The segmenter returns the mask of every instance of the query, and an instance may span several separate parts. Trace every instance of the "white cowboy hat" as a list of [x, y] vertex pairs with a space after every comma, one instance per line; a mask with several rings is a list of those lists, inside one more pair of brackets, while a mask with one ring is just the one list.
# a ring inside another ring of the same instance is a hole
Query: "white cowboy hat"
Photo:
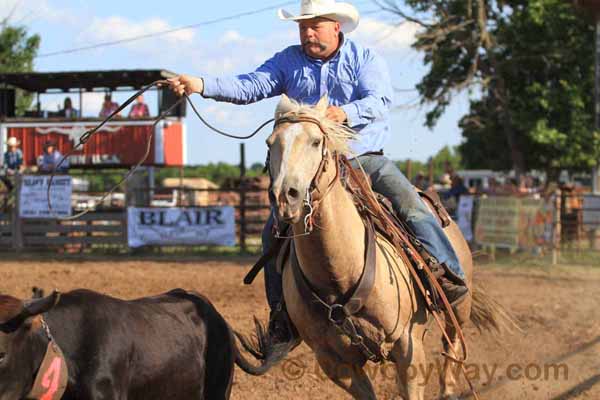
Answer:
[[347, 33], [351, 32], [358, 26], [359, 20], [359, 12], [354, 6], [348, 3], [339, 3], [334, 0], [302, 0], [299, 15], [295, 15], [283, 9], [279, 9], [278, 14], [280, 19], [288, 21], [297, 21], [320, 17], [331, 19], [340, 23], [342, 32]]
[[7, 141], [7, 145], [10, 146], [18, 146], [20, 144], [19, 140], [15, 137], [9, 137]]

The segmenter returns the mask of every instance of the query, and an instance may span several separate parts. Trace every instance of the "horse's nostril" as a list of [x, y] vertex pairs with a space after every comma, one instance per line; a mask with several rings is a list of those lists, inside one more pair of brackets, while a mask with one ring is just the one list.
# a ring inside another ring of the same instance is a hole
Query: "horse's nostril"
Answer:
[[299, 192], [295, 189], [294, 188], [290, 188], [288, 191], [288, 197], [293, 199], [297, 199], [299, 196]]

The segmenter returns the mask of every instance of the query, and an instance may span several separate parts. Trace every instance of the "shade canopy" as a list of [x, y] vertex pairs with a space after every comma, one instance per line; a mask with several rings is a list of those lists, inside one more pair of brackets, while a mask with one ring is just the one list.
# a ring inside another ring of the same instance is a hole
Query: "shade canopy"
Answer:
[[91, 91], [95, 89], [124, 90], [138, 89], [145, 85], [157, 80], [169, 78], [177, 75], [172, 72], [165, 70], [114, 70], [110, 71], [53, 72], [6, 73], [0, 73], [0, 86], [5, 85], [19, 88], [29, 92], [38, 93], [44, 93], [50, 91], [60, 91], [67, 92], [74, 89], [82, 89], [87, 91]]

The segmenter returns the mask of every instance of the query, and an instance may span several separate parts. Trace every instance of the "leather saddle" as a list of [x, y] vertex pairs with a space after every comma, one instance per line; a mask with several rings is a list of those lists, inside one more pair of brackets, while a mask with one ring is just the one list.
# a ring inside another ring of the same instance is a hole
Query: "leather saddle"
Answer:
[[[448, 227], [453, 220], [443, 205], [437, 191], [430, 189], [426, 191], [416, 189], [421, 198], [425, 203], [435, 217], [442, 228]], [[404, 230], [410, 232], [408, 228], [401, 217], [394, 211], [390, 201], [382, 195], [376, 193], [377, 198], [384, 211], [390, 215]], [[280, 274], [285, 263], [289, 258], [292, 239], [285, 239], [282, 243], [280, 249], [276, 255], [277, 259], [276, 262], [277, 270]], [[389, 241], [392, 239], [386, 230], [379, 224], [375, 220], [374, 224], [375, 230]], [[361, 173], [360, 176], [369, 181], [368, 184], [371, 184], [370, 180]]]

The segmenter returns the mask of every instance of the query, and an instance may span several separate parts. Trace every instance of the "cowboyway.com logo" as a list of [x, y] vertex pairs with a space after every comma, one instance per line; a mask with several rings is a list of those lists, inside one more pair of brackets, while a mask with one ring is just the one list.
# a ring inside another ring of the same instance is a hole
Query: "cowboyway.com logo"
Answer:
[[[547, 364], [531, 363], [527, 364], [513, 363], [506, 365], [466, 362], [465, 367], [466, 375], [470, 380], [479, 382], [487, 386], [500, 377], [516, 381], [524, 380], [533, 381], [549, 381], [568, 380], [569, 372], [568, 365], [561, 363], [551, 363]], [[289, 380], [299, 380], [307, 374], [315, 375], [318, 379], [325, 380], [329, 379], [315, 360], [311, 363], [299, 358], [293, 358], [284, 361], [281, 366], [282, 374]], [[409, 382], [416, 380], [418, 384], [424, 386], [444, 373], [444, 363], [438, 360], [434, 362], [409, 366], [407, 373]], [[384, 364], [367, 364], [362, 368], [371, 380], [382, 379], [397, 380], [396, 366], [392, 363]], [[341, 376], [346, 375], [356, 366], [345, 364], [338, 364], [332, 367], [338, 369]], [[449, 370], [458, 379], [462, 374], [461, 369]]]

